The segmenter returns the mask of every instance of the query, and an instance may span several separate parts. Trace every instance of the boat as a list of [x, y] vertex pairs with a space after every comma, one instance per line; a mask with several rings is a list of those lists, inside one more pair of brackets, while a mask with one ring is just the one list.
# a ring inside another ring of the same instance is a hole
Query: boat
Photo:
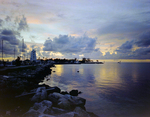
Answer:
[[120, 63], [121, 63], [121, 61], [117, 62]]

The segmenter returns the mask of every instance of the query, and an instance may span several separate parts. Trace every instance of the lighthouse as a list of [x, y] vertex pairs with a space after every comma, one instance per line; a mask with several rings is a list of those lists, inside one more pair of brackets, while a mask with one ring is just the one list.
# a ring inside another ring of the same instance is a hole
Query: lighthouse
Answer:
[[36, 51], [33, 49], [31, 52], [30, 61], [36, 61]]

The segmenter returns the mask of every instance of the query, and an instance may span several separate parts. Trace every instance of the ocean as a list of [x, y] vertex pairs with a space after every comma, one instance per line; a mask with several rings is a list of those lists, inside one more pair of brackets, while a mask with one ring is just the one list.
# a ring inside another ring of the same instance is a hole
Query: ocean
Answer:
[[139, 117], [150, 116], [150, 63], [139, 63], [123, 62], [120, 64], [116, 62], [107, 62], [109, 63], [101, 64], [75, 64], [55, 65], [57, 66], [52, 68], [52, 74], [49, 75], [45, 77], [42, 83], [44, 83], [50, 86], [57, 86], [63, 91], [70, 91], [73, 89], [77, 89], [82, 92], [79, 96], [82, 97], [86, 99], [86, 103], [85, 107], [87, 111], [92, 112], [96, 114], [101, 117], [127, 117], [125, 116], [132, 117]]

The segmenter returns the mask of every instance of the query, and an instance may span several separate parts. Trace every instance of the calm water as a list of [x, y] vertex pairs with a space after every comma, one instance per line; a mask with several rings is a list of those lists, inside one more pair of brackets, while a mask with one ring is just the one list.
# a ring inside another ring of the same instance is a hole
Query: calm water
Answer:
[[78, 96], [85, 98], [87, 101], [85, 106], [87, 111], [93, 112], [98, 115], [102, 117], [129, 116], [134, 117], [149, 116], [150, 114], [150, 79], [150, 63], [120, 63], [122, 64], [114, 63], [106, 63], [104, 64], [92, 64], [70, 65], [56, 65], [56, 68], [52, 68], [54, 72], [46, 77], [43, 82], [51, 86], [57, 86], [61, 88], [61, 89], [65, 91], [69, 91], [73, 89], [79, 89], [77, 90], [84, 92]]

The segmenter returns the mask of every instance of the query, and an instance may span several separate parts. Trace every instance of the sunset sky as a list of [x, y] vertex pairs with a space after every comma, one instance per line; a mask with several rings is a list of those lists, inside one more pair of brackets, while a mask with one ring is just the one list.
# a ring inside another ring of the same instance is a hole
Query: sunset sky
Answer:
[[[54, 58], [76, 58], [81, 59], [84, 57], [94, 59], [150, 59], [150, 0], [91, 0], [28, 0], [0, 0], [0, 51], [2, 51], [2, 39], [4, 46], [4, 59], [14, 59], [14, 48], [15, 50], [16, 57], [21, 55], [22, 47], [22, 39], [24, 39], [24, 49], [23, 49], [25, 56], [29, 58], [31, 50], [35, 49], [37, 53], [37, 57]], [[1, 58], [2, 56], [1, 52], [0, 54]]]

